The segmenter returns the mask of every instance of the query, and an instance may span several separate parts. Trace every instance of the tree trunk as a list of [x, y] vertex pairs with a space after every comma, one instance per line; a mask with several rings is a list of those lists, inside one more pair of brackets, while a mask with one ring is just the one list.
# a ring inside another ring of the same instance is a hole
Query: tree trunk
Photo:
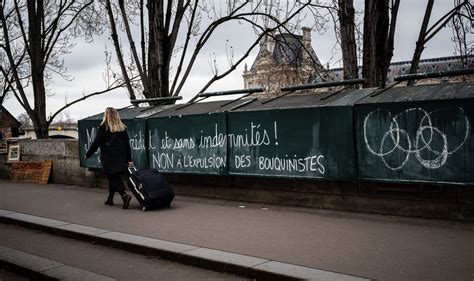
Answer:
[[44, 58], [44, 53], [42, 48], [41, 27], [42, 19], [44, 18], [43, 1], [41, 0], [35, 1], [28, 1], [28, 13], [29, 23], [28, 36], [30, 49], [31, 71], [32, 84], [34, 97], [34, 104], [35, 106], [33, 116], [30, 116], [33, 122], [37, 139], [41, 139], [48, 138], [48, 129], [49, 125], [46, 119], [46, 93], [44, 79], [44, 69], [45, 65]]
[[400, 0], [394, 0], [396, 1], [392, 1], [393, 5], [391, 8], [391, 18], [388, 36], [386, 43], [385, 50], [385, 67], [384, 72], [386, 76], [387, 77], [391, 60], [393, 56], [394, 43], [394, 39], [396, 27], [396, 23], [398, 15], [398, 11], [400, 2]]
[[[426, 8], [424, 17], [417, 42], [416, 41], [416, 46], [412, 60], [409, 74], [417, 73], [418, 67], [422, 52], [423, 52], [424, 48], [425, 41], [427, 33], [426, 33], [431, 15], [432, 7], [433, 9], [434, 0], [428, 0], [427, 6]], [[409, 86], [413, 85], [415, 81], [414, 80], [410, 80], [407, 84]]]
[[166, 54], [169, 52], [165, 52], [169, 38], [165, 32], [163, 22], [164, 15], [163, 12], [163, 4], [162, 0], [156, 1], [151, 0], [147, 3], [149, 19], [149, 35], [148, 58], [148, 78], [149, 92], [145, 93], [146, 98], [165, 97], [169, 96], [169, 83], [168, 79], [169, 65]]
[[385, 87], [387, 75], [386, 70], [386, 43], [388, 35], [389, 22], [388, 11], [388, 0], [365, 0], [364, 26], [363, 59], [363, 77], [367, 79], [364, 87], [377, 87], [381, 88]]
[[355, 35], [354, 31], [355, 27], [355, 17], [354, 19], [355, 12], [353, 4], [353, 0], [338, 0], [339, 4], [338, 14], [340, 26], [341, 46], [342, 50], [343, 62], [344, 79], [354, 79], [358, 78], [358, 74], [357, 57]]

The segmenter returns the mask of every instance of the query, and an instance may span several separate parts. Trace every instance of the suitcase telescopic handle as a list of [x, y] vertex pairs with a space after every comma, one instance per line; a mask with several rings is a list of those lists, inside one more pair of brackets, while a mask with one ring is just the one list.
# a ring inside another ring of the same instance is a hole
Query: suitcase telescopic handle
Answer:
[[133, 165], [128, 167], [129, 174], [133, 174], [132, 173], [137, 171], [136, 167]]

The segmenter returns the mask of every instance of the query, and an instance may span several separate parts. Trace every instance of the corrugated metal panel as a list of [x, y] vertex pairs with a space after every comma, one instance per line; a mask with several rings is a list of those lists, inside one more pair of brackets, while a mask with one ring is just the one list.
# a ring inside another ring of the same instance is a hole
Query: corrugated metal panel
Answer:
[[[328, 106], [350, 106], [360, 99], [372, 93], [375, 89], [362, 89], [360, 90], [346, 90], [335, 94], [334, 91], [323, 93], [316, 93], [296, 94], [282, 97], [268, 102], [271, 98], [264, 98], [256, 100], [242, 107], [231, 110], [236, 112], [247, 111], [295, 108], [304, 108]], [[184, 104], [178, 104], [165, 109], [160, 108], [156, 114], [149, 114], [143, 117], [160, 117], [186, 115], [191, 115], [222, 112], [230, 110], [239, 105], [250, 101], [251, 97], [239, 100], [225, 100], [195, 103], [188, 106]]]
[[[337, 106], [352, 105], [355, 101], [372, 93], [373, 89], [362, 89], [360, 90], [347, 90], [334, 94], [334, 91], [324, 93], [310, 94], [297, 94], [283, 97], [266, 103], [270, 98], [265, 98], [257, 100], [233, 111], [245, 111], [264, 110], [294, 108], [302, 108], [328, 106]], [[186, 104], [164, 105], [152, 107], [134, 107], [119, 109], [120, 117], [125, 120], [129, 119], [142, 118], [171, 116], [188, 115], [222, 112], [231, 109], [236, 106], [249, 100], [249, 97], [224, 105], [234, 100], [225, 100], [206, 102], [195, 103], [182, 108]], [[103, 120], [103, 112], [86, 118], [82, 120]]]
[[[145, 113], [148, 112], [152, 113], [152, 112], [156, 113], [157, 107], [129, 107], [127, 108], [117, 109], [120, 115], [121, 119], [127, 120], [132, 119], [146, 117], [147, 117], [150, 116]], [[83, 119], [81, 120], [102, 120], [103, 118], [103, 112], [100, 113]], [[161, 105], [160, 108], [162, 107]]]
[[176, 105], [159, 105], [161, 106], [147, 107], [145, 108], [140, 111], [140, 114], [137, 115], [136, 118], [147, 118], [151, 116], [155, 115], [163, 111], [176, 107]]
[[[242, 107], [238, 108], [232, 111], [246, 111], [297, 108], [319, 107], [326, 106], [349, 106], [355, 104], [365, 104], [395, 102], [403, 102], [433, 100], [440, 100], [474, 98], [474, 82], [468, 82], [466, 83], [457, 83], [430, 85], [423, 85], [412, 87], [397, 87], [386, 90], [378, 90], [374, 88], [354, 90], [347, 90], [334, 94], [334, 91], [324, 93], [310, 94], [306, 93], [289, 95], [269, 102], [266, 102], [273, 98], [265, 98], [256, 100]], [[249, 101], [249, 97], [231, 103], [225, 106], [221, 106], [233, 100], [225, 100], [195, 103], [191, 105], [181, 108], [185, 104], [167, 105], [152, 107], [126, 108], [119, 111], [122, 119], [126, 119], [156, 117], [189, 115], [222, 112], [233, 108], [245, 102]], [[97, 120], [102, 119], [103, 114], [101, 113], [82, 120]]]
[[[416, 101], [435, 100], [446, 100], [457, 99], [474, 98], [474, 82], [467, 82], [465, 83], [450, 83], [431, 85], [422, 85], [411, 87], [395, 87], [384, 91], [383, 90], [378, 90], [374, 92], [374, 96], [368, 96], [355, 104], [389, 103], [408, 102]], [[377, 95], [377, 91], [382, 91], [381, 93]]]
[[179, 108], [186, 104], [178, 104], [173, 107], [160, 112], [150, 117], [162, 117], [171, 116], [188, 115], [203, 114], [217, 112], [221, 111], [228, 107], [221, 107], [221, 105], [230, 101], [226, 100], [222, 101], [217, 101], [207, 102], [195, 103], [185, 107]]
[[341, 92], [341, 93], [327, 99], [327, 103], [326, 106], [351, 106], [358, 101], [372, 94], [373, 94], [376, 89], [374, 88], [366, 88], [368, 89], [353, 90], [349, 90]]

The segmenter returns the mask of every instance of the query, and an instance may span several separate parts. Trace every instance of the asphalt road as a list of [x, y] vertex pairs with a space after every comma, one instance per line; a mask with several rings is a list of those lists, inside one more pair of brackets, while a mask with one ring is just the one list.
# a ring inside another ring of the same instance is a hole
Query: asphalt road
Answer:
[[[31, 254], [49, 259], [78, 268], [120, 280], [232, 280], [248, 280], [241, 277], [188, 266], [164, 260], [154, 257], [149, 257], [99, 245], [79, 241], [19, 227], [11, 225], [0, 224], [0, 244], [6, 247], [27, 252]], [[5, 272], [0, 273], [0, 280], [23, 280], [19, 276]]]

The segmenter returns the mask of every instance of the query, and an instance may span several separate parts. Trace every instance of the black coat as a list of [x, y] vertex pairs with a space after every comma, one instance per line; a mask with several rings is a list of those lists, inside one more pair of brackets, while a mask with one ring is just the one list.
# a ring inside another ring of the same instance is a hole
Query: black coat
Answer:
[[97, 150], [100, 146], [100, 159], [104, 173], [110, 174], [124, 172], [126, 167], [128, 166], [128, 162], [132, 161], [131, 154], [131, 149], [129, 141], [129, 137], [126, 130], [119, 132], [110, 132], [105, 125], [101, 125], [98, 129], [96, 136], [94, 140], [86, 154], [86, 158], [90, 158]]

